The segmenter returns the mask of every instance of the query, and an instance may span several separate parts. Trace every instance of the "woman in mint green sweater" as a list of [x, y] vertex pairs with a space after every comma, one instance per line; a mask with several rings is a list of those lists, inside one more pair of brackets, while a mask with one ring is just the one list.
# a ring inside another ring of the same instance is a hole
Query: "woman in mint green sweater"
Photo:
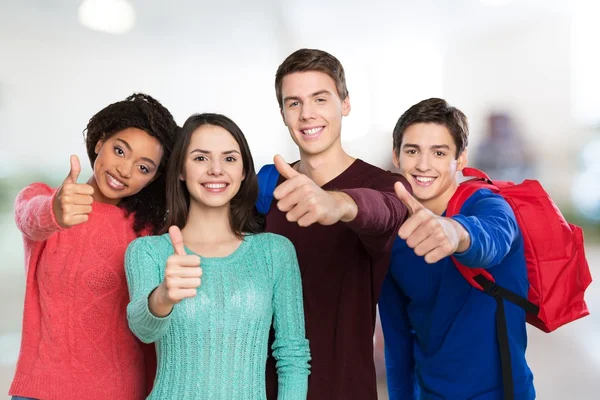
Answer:
[[252, 157], [243, 133], [233, 121], [220, 114], [192, 115], [185, 123], [174, 147], [167, 173], [168, 233], [138, 239], [131, 243], [126, 254], [126, 273], [131, 299], [127, 309], [129, 325], [134, 334], [145, 343], [155, 342], [158, 355], [158, 369], [154, 388], [148, 399], [258, 400], [266, 398], [265, 371], [270, 327], [273, 322], [275, 334], [273, 350], [277, 363], [280, 400], [306, 399], [310, 355], [305, 333], [301, 281], [295, 250], [290, 241], [279, 235], [261, 232], [254, 210], [258, 187]]

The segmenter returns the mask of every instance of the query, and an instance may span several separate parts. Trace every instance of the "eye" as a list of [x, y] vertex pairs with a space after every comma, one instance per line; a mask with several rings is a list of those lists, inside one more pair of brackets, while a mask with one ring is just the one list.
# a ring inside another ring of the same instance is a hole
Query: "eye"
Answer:
[[288, 107], [290, 108], [295, 107], [299, 105], [299, 102], [298, 101], [294, 101], [294, 102], [289, 103]]
[[139, 168], [142, 173], [145, 174], [149, 173], [151, 171], [144, 165], [140, 165]]
[[413, 155], [414, 155], [418, 152], [416, 150], [412, 149], [408, 149], [407, 151], [406, 149], [406, 154]]
[[196, 157], [192, 160], [197, 161], [206, 161], [206, 157], [201, 155], [200, 155]]
[[232, 156], [227, 156], [225, 159], [226, 162], [235, 162], [236, 160], [236, 158]]
[[316, 101], [317, 103], [321, 103], [326, 102], [326, 99], [322, 98], [317, 98]]
[[120, 156], [124, 156], [125, 154], [123, 149], [118, 146], [114, 146], [114, 151], [116, 155]]
[[440, 151], [436, 151], [435, 154], [438, 157], [444, 157], [446, 154], [444, 152]]

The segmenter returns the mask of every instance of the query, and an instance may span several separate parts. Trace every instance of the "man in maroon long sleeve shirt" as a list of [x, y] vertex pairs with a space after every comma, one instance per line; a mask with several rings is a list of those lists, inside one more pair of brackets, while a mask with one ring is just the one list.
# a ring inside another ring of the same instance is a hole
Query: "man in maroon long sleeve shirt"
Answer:
[[[410, 191], [410, 186], [403, 177], [378, 168], [348, 155], [341, 146], [341, 121], [350, 111], [350, 103], [342, 65], [334, 56], [320, 50], [302, 49], [293, 53], [279, 66], [276, 76], [276, 92], [283, 120], [300, 151], [300, 160], [291, 166], [276, 155], [275, 165], [280, 174], [272, 205], [266, 217], [266, 230], [286, 236], [296, 247], [302, 276], [306, 327], [312, 358], [309, 382], [308, 400], [369, 400], [377, 398], [376, 380], [373, 356], [373, 339], [377, 302], [398, 228], [407, 216], [406, 208], [396, 197], [393, 184], [400, 180]], [[274, 359], [270, 356], [267, 365], [267, 391], [269, 400], [277, 399], [277, 379]]]

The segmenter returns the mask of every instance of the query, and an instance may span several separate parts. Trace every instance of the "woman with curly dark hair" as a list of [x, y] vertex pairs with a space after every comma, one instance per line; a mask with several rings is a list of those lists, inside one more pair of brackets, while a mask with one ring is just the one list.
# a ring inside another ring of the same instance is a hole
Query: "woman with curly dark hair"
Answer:
[[126, 317], [128, 294], [124, 268], [124, 255], [128, 244], [138, 236], [160, 232], [164, 227], [166, 212], [165, 185], [165, 167], [179, 129], [170, 112], [155, 99], [145, 94], [133, 94], [124, 100], [109, 105], [91, 118], [84, 133], [87, 151], [94, 172], [86, 183], [78, 183], [80, 165], [77, 156], [71, 156], [71, 168], [61, 187], [54, 189], [43, 183], [35, 183], [22, 190], [15, 201], [15, 219], [24, 239], [27, 281], [20, 355], [10, 393], [14, 399], [105, 399], [136, 400], [145, 398], [149, 391], [148, 383], [153, 376], [145, 372], [148, 353], [129, 330]]

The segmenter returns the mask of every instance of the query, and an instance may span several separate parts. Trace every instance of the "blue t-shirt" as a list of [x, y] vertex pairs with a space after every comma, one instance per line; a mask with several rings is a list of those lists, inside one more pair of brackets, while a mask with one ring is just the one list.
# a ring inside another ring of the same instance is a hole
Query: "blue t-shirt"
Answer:
[[[493, 297], [471, 286], [456, 268], [450, 256], [429, 265], [398, 237], [394, 245], [391, 265], [382, 289], [379, 306], [384, 335], [388, 388], [391, 400], [419, 399], [424, 400], [503, 400], [502, 372], [495, 322], [496, 301]], [[472, 195], [464, 204], [459, 215], [451, 217], [464, 226], [471, 236], [471, 245], [465, 252], [453, 254], [464, 266], [487, 268], [494, 277], [497, 284], [526, 298], [529, 289], [522, 236], [513, 211], [503, 198], [486, 189], [481, 189]], [[525, 358], [527, 340], [524, 309], [504, 300], [510, 348], [516, 400], [530, 400], [535, 398], [532, 375]]]

